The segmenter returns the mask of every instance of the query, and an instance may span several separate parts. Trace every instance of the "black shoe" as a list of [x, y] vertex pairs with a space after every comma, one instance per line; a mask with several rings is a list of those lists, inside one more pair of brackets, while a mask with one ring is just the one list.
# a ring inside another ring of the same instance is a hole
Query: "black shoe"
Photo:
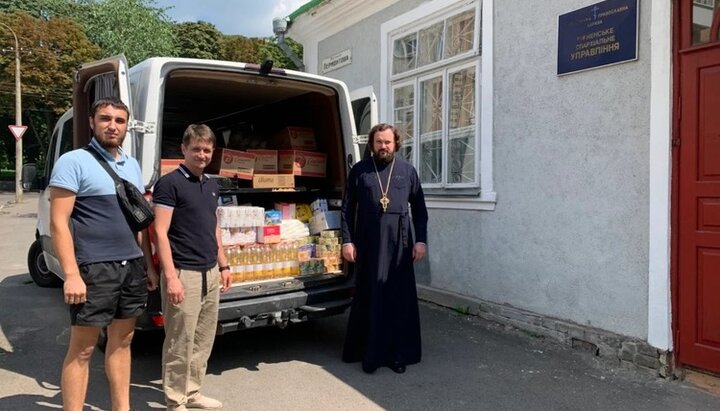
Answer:
[[371, 374], [375, 372], [376, 370], [376, 368], [374, 367], [366, 366], [364, 363], [362, 366], [363, 371], [368, 374]]
[[390, 365], [391, 370], [398, 374], [401, 374], [405, 372], [406, 370], [406, 366], [398, 362], [394, 362], [394, 363]]

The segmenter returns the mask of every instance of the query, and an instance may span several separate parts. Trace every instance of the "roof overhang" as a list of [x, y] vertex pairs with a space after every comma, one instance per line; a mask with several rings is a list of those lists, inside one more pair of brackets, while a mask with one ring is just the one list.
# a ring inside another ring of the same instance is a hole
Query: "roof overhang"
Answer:
[[304, 45], [309, 42], [317, 42], [329, 37], [357, 23], [399, 1], [400, 0], [376, 0], [369, 2], [354, 0], [315, 0], [307, 3], [294, 12], [289, 16], [290, 20], [288, 27], [288, 36]]

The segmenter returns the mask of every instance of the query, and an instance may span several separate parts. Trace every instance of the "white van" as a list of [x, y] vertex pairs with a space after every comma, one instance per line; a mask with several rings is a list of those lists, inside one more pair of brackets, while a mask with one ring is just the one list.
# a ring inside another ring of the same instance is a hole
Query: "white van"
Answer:
[[[269, 207], [278, 202], [307, 203], [322, 197], [337, 208], [342, 198], [347, 171], [360, 155], [352, 104], [346, 87], [341, 81], [309, 74], [243, 63], [177, 58], [150, 58], [129, 69], [123, 55], [82, 66], [76, 76], [72, 109], [59, 119], [51, 138], [44, 180], [46, 185], [58, 157], [65, 152], [86, 145], [90, 138], [88, 119], [89, 107], [95, 99], [113, 95], [121, 98], [130, 108], [129, 131], [122, 148], [139, 161], [148, 194], [161, 174], [161, 159], [178, 157], [183, 130], [191, 123], [205, 123], [214, 130], [218, 139], [218, 148], [234, 148], [234, 138], [239, 137], [260, 147], [273, 148], [269, 137], [278, 130], [289, 126], [311, 128], [314, 132], [318, 151], [327, 155], [326, 178], [296, 176], [294, 189], [256, 189], [236, 179], [221, 180], [221, 195], [241, 203]], [[353, 291], [353, 281], [344, 263], [341, 275], [323, 274], [277, 278], [239, 283], [221, 296], [218, 333], [265, 325], [284, 325], [317, 317], [343, 313], [350, 304]], [[29, 251], [28, 264], [33, 279], [40, 287], [61, 286], [63, 275], [52, 247], [49, 226], [49, 190], [44, 190], [40, 198], [36, 238]], [[158, 296], [151, 294], [147, 314], [137, 322], [139, 330], [162, 327], [162, 319]], [[360, 122], [369, 125], [376, 101], [371, 96], [361, 96], [355, 106]]]

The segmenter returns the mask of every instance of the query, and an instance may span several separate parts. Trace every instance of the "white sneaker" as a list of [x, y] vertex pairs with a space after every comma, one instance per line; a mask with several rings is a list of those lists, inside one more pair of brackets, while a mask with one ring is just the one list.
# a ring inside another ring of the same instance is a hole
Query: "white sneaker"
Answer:
[[221, 401], [200, 394], [188, 399], [186, 405], [185, 403], [186, 408], [202, 409], [207, 410], [211, 410], [218, 409], [222, 408], [223, 404]]

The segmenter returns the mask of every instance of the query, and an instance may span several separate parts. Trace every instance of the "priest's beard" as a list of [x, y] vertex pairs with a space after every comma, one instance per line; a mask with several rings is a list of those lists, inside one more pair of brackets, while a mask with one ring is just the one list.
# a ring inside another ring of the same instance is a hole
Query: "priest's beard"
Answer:
[[389, 163], [393, 161], [394, 159], [394, 152], [389, 151], [385, 150], [381, 150], [378, 152], [374, 152], [374, 158], [380, 163]]

